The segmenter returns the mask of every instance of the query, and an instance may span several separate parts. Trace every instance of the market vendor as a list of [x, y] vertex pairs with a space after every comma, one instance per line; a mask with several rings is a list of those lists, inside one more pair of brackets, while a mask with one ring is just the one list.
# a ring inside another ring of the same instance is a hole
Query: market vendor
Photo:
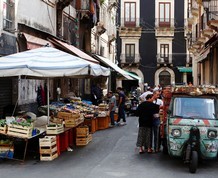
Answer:
[[109, 114], [111, 121], [111, 126], [114, 126], [115, 124], [114, 120], [114, 116], [116, 108], [116, 96], [112, 94], [114, 93], [111, 91], [108, 92], [109, 104]]

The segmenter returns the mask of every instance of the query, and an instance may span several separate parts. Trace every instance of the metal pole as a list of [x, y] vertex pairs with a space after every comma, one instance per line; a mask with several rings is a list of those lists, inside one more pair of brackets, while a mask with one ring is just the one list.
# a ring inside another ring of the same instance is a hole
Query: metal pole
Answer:
[[47, 78], [47, 123], [49, 124], [50, 113], [50, 109], [49, 96], [50, 85], [49, 78]]

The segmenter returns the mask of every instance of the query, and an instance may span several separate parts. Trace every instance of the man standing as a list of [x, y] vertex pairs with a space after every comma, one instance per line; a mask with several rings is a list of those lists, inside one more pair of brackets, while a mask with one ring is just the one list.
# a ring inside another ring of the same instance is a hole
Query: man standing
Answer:
[[142, 102], [146, 100], [146, 96], [149, 94], [153, 94], [152, 89], [149, 87], [147, 88], [148, 90], [144, 92], [144, 93], [139, 96], [139, 98]]
[[[158, 112], [154, 114], [153, 122], [152, 133], [153, 131], [154, 147], [154, 152], [159, 152], [160, 150], [160, 121], [161, 123], [160, 119], [159, 110], [156, 111]], [[159, 100], [160, 94], [161, 93], [157, 90], [154, 90], [153, 93], [153, 103], [159, 106], [159, 109], [163, 107], [163, 102], [160, 98]]]
[[109, 91], [108, 95], [109, 99], [109, 114], [111, 121], [111, 126], [113, 127], [115, 124], [114, 120], [114, 116], [116, 108], [116, 99], [115, 94], [114, 96], [112, 91]]
[[125, 109], [124, 111], [125, 107], [125, 95], [123, 89], [120, 87], [118, 87], [117, 90], [119, 96], [118, 99], [118, 104], [117, 102], [118, 106], [118, 118], [117, 122], [119, 125], [120, 120], [123, 119], [123, 122], [125, 126], [126, 124]]

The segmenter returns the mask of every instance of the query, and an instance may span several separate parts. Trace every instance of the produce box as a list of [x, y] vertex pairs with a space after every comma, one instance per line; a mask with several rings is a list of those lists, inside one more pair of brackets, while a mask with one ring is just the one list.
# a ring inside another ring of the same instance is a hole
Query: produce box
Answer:
[[39, 140], [40, 154], [51, 154], [57, 152], [56, 136], [45, 136], [47, 137], [41, 138]]
[[15, 124], [10, 124], [9, 123], [8, 128], [7, 134], [13, 136], [24, 138], [31, 138], [32, 136], [33, 127], [32, 125], [30, 126], [23, 126]]
[[77, 118], [81, 117], [80, 116], [80, 113], [76, 113], [62, 112], [58, 112], [57, 117], [60, 119], [64, 119], [66, 121], [67, 120], [71, 120]]
[[88, 143], [92, 141], [92, 134], [90, 134], [86, 137], [80, 137], [76, 138], [76, 146], [84, 146], [88, 144]]
[[39, 138], [39, 146], [42, 147], [51, 147], [55, 145], [56, 145], [56, 136], [46, 136], [43, 138]]
[[97, 117], [98, 121], [98, 130], [101, 130], [109, 128], [109, 120], [108, 122], [109, 118], [108, 116], [105, 117]]
[[52, 134], [50, 135], [54, 134], [58, 134], [64, 132], [64, 128], [63, 124], [50, 124], [46, 126], [46, 133], [48, 134]]
[[40, 160], [43, 161], [51, 161], [58, 157], [58, 153], [56, 152], [48, 154], [40, 154]]
[[89, 127], [87, 126], [79, 126], [81, 127], [77, 127], [76, 130], [76, 136], [79, 137], [87, 137], [89, 134]]
[[83, 121], [84, 123], [84, 118], [81, 114], [81, 117], [67, 120], [65, 120], [65, 127], [69, 127], [70, 128], [75, 127], [82, 123]]

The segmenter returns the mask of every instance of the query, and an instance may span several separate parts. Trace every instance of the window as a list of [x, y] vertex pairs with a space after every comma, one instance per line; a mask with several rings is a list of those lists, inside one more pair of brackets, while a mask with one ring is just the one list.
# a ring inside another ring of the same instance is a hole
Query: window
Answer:
[[160, 57], [164, 59], [164, 62], [169, 62], [169, 44], [161, 44], [160, 47]]
[[134, 62], [135, 56], [135, 44], [126, 44], [125, 49], [126, 62], [129, 63]]
[[6, 31], [10, 31], [8, 32], [14, 31], [14, 27], [15, 29], [14, 25], [15, 13], [15, 9], [14, 4], [15, 6], [14, 0], [4, 0], [3, 5], [3, 29]]
[[136, 3], [134, 2], [126, 2], [124, 5], [125, 9], [123, 10], [125, 10], [124, 15], [125, 16], [124, 19], [125, 17], [124, 22], [125, 26], [136, 26]]
[[159, 26], [170, 26], [170, 3], [165, 3], [161, 2], [160, 4], [159, 2]]
[[72, 44], [76, 46], [76, 41], [77, 25], [75, 21], [71, 18], [70, 18], [65, 15], [63, 15], [63, 39], [70, 42]]
[[183, 97], [185, 98], [175, 98], [173, 102], [173, 111], [172, 115], [175, 116], [179, 116], [187, 118], [191, 118], [191, 119], [195, 118], [200, 119], [215, 119], [215, 103], [214, 99], [210, 98], [192, 98], [194, 97], [189, 98]]

